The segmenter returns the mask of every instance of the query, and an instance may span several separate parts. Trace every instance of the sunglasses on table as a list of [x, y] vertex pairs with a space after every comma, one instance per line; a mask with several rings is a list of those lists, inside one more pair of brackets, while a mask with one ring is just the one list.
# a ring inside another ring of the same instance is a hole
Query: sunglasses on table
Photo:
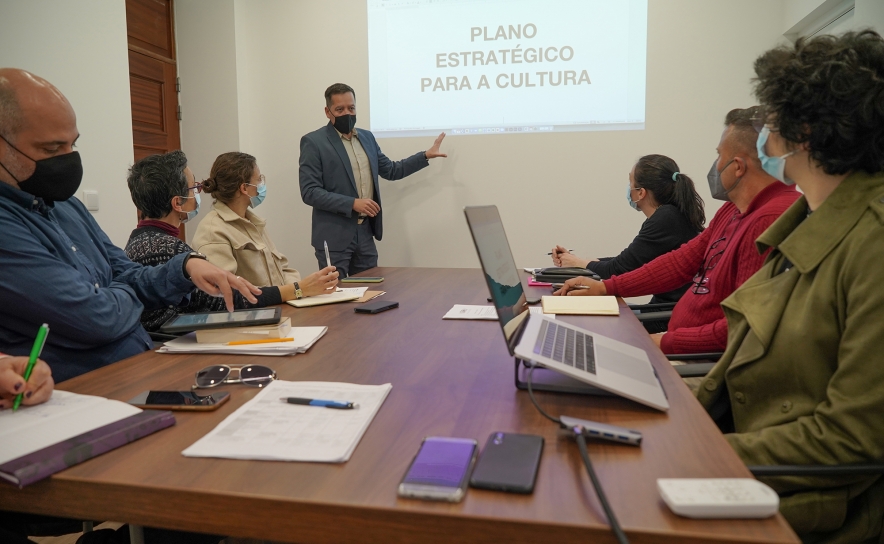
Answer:
[[[197, 372], [195, 379], [196, 383], [192, 386], [192, 390], [215, 387], [224, 384], [242, 384], [255, 387], [265, 387], [278, 378], [276, 372], [270, 368], [262, 365], [253, 365], [215, 365], [204, 368]], [[234, 377], [230, 375], [235, 372]]]

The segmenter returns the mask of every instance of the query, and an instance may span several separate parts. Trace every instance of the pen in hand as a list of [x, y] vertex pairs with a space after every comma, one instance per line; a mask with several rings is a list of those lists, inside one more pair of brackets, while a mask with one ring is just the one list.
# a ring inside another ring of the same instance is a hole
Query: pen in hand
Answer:
[[[570, 249], [566, 251], [569, 253], [573, 252], [573, 249]], [[549, 256], [553, 255], [553, 253], [551, 252], [546, 254]], [[557, 254], [559, 253], [561, 252], [557, 252]]]
[[358, 407], [358, 405], [351, 402], [344, 401], [342, 402], [337, 401], [316, 399], [293, 397], [286, 397], [279, 400], [292, 404], [304, 405], [322, 407], [336, 409], [353, 409]]
[[[35, 365], [43, 349], [49, 330], [48, 324], [44, 323], [39, 329], [33, 346], [30, 355], [23, 377], [26, 383], [28, 381]], [[24, 391], [15, 397], [12, 408], [13, 412], [17, 411], [23, 399]]]

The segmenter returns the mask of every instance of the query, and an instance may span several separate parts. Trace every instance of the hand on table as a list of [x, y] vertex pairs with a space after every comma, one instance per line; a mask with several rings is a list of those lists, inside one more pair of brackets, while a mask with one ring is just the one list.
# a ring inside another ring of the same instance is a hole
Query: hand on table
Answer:
[[[570, 279], [565, 282], [562, 288], [554, 292], [553, 295], [558, 296], [564, 295], [575, 296], [599, 296], [607, 294], [606, 288], [602, 282], [585, 277], [576, 277]], [[582, 289], [577, 287], [582, 285]]]
[[440, 153], [441, 144], [446, 134], [443, 131], [436, 139], [433, 144], [429, 149], [425, 151], [425, 156], [427, 160], [439, 157], [447, 158], [447, 154]]
[[552, 259], [555, 266], [562, 267], [571, 267], [584, 268], [589, 264], [590, 260], [584, 260], [572, 254], [564, 247], [557, 245], [552, 249]]
[[187, 261], [186, 270], [194, 284], [201, 290], [212, 296], [223, 296], [228, 312], [234, 311], [234, 303], [232, 289], [236, 289], [252, 304], [258, 303], [255, 295], [261, 294], [261, 290], [242, 278], [220, 268], [202, 259], [192, 258]]
[[302, 279], [299, 283], [299, 285], [304, 296], [313, 296], [333, 292], [338, 282], [338, 278], [339, 274], [336, 270], [336, 266], [328, 266]]
[[0, 409], [12, 408], [15, 396], [23, 392], [22, 405], [34, 405], [44, 402], [50, 398], [54, 387], [54, 383], [49, 366], [42, 359], [37, 361], [27, 382], [23, 378], [29, 358], [8, 356], [0, 358]]
[[361, 215], [365, 215], [370, 217], [374, 217], [380, 212], [380, 206], [374, 201], [370, 199], [354, 199], [353, 210]]

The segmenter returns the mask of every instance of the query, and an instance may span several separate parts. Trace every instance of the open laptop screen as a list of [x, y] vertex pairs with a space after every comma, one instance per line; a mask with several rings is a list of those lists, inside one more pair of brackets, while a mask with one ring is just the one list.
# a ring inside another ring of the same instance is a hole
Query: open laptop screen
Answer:
[[491, 295], [511, 355], [516, 342], [516, 333], [529, 313], [524, 291], [497, 208], [493, 206], [481, 206], [477, 207], [466, 207], [464, 210]]

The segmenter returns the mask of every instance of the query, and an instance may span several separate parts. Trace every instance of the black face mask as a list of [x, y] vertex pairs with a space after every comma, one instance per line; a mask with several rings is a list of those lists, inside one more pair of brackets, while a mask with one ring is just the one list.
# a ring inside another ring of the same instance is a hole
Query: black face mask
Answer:
[[35, 162], [35, 169], [33, 173], [27, 180], [19, 181], [1, 162], [0, 164], [19, 184], [19, 189], [42, 199], [47, 202], [66, 201], [76, 193], [82, 181], [83, 169], [79, 152], [74, 152], [40, 160], [34, 160], [16, 148], [4, 138], [3, 138], [9, 146], [22, 155]]
[[350, 134], [355, 126], [356, 120], [356, 114], [347, 114], [335, 117], [334, 114], [332, 114], [335, 119], [333, 125], [339, 132], [343, 134]]

